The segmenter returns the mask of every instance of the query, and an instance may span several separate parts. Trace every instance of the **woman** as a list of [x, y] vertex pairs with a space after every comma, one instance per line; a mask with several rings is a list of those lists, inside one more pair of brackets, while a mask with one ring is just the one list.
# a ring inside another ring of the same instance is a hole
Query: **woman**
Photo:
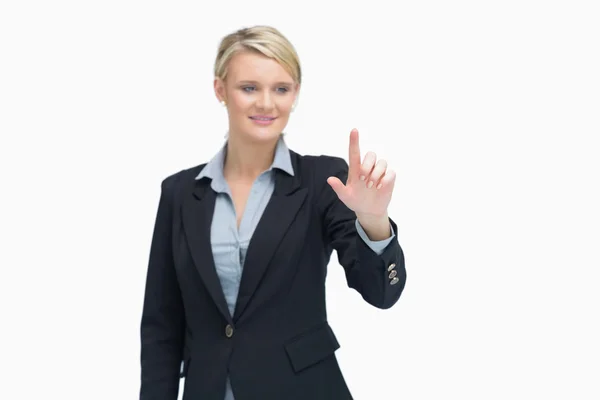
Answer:
[[349, 286], [357, 290], [368, 303], [383, 310], [394, 305], [400, 297], [406, 278], [403, 253], [395, 235], [397, 225], [386, 215], [396, 177], [383, 160], [377, 161], [373, 153], [367, 153], [361, 163], [357, 130], [350, 133], [349, 164], [340, 158], [325, 156], [302, 156], [288, 149], [282, 136], [299, 91], [302, 71], [293, 46], [273, 27], [257, 26], [232, 33], [222, 40], [216, 59], [214, 89], [229, 114], [229, 135], [225, 145], [210, 162], [176, 173], [163, 181], [150, 255], [141, 328], [141, 399], [176, 400], [181, 376], [185, 376], [184, 400], [332, 400], [352, 398], [333, 353], [340, 347], [327, 320], [325, 298], [326, 267], [335, 248]]

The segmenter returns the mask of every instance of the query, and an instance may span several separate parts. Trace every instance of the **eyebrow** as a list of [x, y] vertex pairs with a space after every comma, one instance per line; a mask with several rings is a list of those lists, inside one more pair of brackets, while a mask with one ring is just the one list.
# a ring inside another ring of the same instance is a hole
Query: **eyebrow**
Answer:
[[[250, 80], [244, 80], [237, 83], [240, 84], [255, 84], [255, 85], [259, 84], [259, 82]], [[282, 86], [293, 86], [293, 83], [291, 82], [285, 82], [281, 81], [283, 82], [276, 82], [275, 85]]]

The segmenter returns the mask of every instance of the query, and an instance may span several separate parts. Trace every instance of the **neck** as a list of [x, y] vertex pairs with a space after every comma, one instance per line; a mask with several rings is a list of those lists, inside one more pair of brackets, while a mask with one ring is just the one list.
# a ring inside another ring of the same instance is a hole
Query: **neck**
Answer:
[[277, 140], [265, 142], [257, 142], [245, 141], [236, 135], [230, 135], [227, 144], [227, 150], [224, 167], [224, 175], [226, 179], [245, 180], [249, 180], [253, 182], [257, 177], [271, 166], [273, 162]]

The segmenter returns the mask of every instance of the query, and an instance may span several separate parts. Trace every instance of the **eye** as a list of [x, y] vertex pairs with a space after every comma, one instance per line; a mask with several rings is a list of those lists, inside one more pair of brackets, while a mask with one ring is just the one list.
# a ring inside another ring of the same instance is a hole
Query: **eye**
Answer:
[[241, 89], [246, 92], [250, 92], [254, 90], [256, 88], [253, 86], [246, 86]]
[[278, 91], [281, 93], [286, 93], [290, 90], [289, 89], [285, 87], [282, 87], [278, 88]]

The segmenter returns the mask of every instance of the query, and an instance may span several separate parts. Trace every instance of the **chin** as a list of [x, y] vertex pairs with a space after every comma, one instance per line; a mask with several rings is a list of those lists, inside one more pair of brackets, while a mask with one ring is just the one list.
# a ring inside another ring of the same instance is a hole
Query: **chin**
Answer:
[[277, 126], [260, 127], [254, 126], [249, 127], [245, 130], [246, 134], [251, 140], [256, 141], [272, 141], [277, 140], [280, 136], [282, 132], [284, 127], [280, 126], [278, 123]]

